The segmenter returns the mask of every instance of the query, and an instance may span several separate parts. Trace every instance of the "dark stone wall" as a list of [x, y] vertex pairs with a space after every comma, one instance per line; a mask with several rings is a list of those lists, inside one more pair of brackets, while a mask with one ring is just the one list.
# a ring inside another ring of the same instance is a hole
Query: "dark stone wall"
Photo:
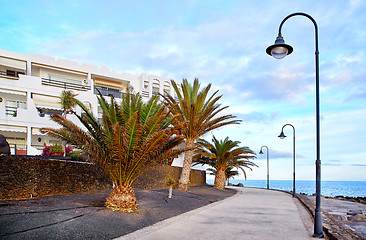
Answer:
[[90, 191], [112, 187], [111, 181], [107, 175], [100, 169], [93, 164], [56, 160], [50, 160], [33, 158], [19, 157], [6, 157], [2, 156], [0, 159], [0, 199], [21, 198], [25, 198], [43, 196], [47, 195]]
[[[47, 195], [80, 192], [86, 192], [95, 190], [112, 188], [112, 183], [109, 177], [100, 168], [95, 165], [86, 163], [57, 160], [51, 160], [32, 158], [9, 156], [0, 156], [0, 199], [8, 199], [23, 198], [38, 197]], [[182, 168], [163, 165], [159, 165], [147, 171], [134, 181], [133, 187], [143, 189], [149, 189], [166, 188], [166, 181], [168, 177], [172, 177], [177, 183]], [[190, 186], [206, 184], [205, 171], [191, 170]]]
[[[134, 188], [145, 189], [151, 189], [166, 188], [166, 180], [170, 177], [174, 179], [177, 184], [181, 173], [182, 169], [181, 167], [176, 167], [165, 165], [159, 165], [150, 169], [145, 172], [138, 178], [134, 181], [132, 185]], [[206, 171], [194, 170], [192, 168], [190, 176], [189, 186], [206, 185]]]

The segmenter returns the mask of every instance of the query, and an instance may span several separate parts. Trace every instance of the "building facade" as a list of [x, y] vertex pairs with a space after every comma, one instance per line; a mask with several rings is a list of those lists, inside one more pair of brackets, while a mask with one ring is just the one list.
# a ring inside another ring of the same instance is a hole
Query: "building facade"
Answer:
[[[147, 100], [156, 93], [164, 94], [164, 90], [173, 95], [174, 91], [169, 78], [153, 75], [141, 74], [138, 78], [126, 73], [117, 73], [105, 67], [101, 68], [69, 61], [36, 54], [23, 54], [0, 49], [0, 134], [5, 136], [10, 145], [12, 154], [21, 155], [40, 155], [45, 144], [50, 145], [61, 142], [39, 132], [44, 127], [59, 128], [57, 124], [50, 119], [50, 115], [57, 113], [61, 115], [62, 111], [59, 98], [63, 90], [70, 90], [77, 95], [77, 99], [81, 101], [92, 111], [95, 116], [101, 117], [101, 110], [98, 106], [96, 87], [108, 99], [112, 94], [118, 102], [124, 93], [132, 90], [141, 94], [144, 100]], [[181, 166], [183, 161], [181, 157], [174, 160], [173, 165]], [[76, 113], [81, 113], [81, 109], [75, 108]], [[72, 121], [76, 117], [67, 115]]]

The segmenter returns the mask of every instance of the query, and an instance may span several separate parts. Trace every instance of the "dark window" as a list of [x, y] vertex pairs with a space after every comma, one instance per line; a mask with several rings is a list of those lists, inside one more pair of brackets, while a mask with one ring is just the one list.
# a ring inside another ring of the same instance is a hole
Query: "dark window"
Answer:
[[7, 75], [10, 76], [14, 76], [15, 78], [16, 74], [16, 71], [12, 70], [6, 70]]

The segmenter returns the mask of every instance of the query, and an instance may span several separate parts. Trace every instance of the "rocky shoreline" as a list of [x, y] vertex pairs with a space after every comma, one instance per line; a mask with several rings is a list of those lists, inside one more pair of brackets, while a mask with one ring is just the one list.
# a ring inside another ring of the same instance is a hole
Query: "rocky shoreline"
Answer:
[[[363, 203], [361, 204], [366, 204], [366, 197], [351, 197], [339, 195], [340, 196], [335, 196], [334, 199], [349, 201], [354, 202]], [[332, 198], [330, 197], [325, 197], [328, 198]]]
[[[355, 202], [359, 203], [366, 204], [366, 197], [352, 197], [340, 195], [334, 197], [328, 196], [323, 196], [322, 194], [322, 197], [330, 199], [335, 199], [339, 200]], [[309, 196], [315, 196], [315, 193], [311, 195], [309, 195], [305, 193], [299, 192], [301, 193], [297, 193], [299, 194]], [[292, 192], [291, 190], [290, 192]]]
[[[340, 196], [335, 197], [322, 197], [322, 211], [323, 229], [328, 238], [331, 239], [345, 240], [352, 239], [366, 239], [366, 204], [362, 202], [363, 198], [356, 198]], [[315, 195], [307, 195], [302, 193], [297, 195], [297, 197], [309, 211], [313, 215], [315, 208]]]

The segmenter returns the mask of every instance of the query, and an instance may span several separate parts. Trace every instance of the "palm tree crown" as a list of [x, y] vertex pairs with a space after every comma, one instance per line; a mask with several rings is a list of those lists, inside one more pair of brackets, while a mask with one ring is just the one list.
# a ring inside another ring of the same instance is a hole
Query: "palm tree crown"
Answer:
[[[183, 124], [180, 133], [186, 140], [187, 149], [193, 149], [195, 141], [200, 137], [209, 132], [220, 127], [231, 124], [239, 124], [241, 120], [234, 120], [235, 116], [231, 115], [224, 115], [220, 113], [229, 106], [222, 107], [218, 102], [222, 96], [216, 96], [218, 90], [209, 96], [210, 84], [200, 90], [200, 84], [197, 78], [194, 81], [192, 85], [184, 78], [180, 88], [178, 86], [173, 80], [171, 82], [177, 96], [178, 100], [176, 99], [168, 93], [164, 96], [165, 104], [170, 110], [172, 114], [176, 117], [172, 124]], [[193, 155], [193, 150], [188, 150], [185, 154], [183, 166], [178, 188], [181, 190], [187, 190]]]
[[227, 137], [223, 140], [217, 140], [213, 135], [212, 144], [204, 139], [200, 139], [197, 143], [198, 148], [195, 150], [195, 154], [193, 158], [194, 165], [200, 164], [204, 165], [205, 163], [216, 170], [215, 187], [223, 189], [226, 180], [225, 173], [226, 170], [234, 167], [242, 170], [246, 179], [246, 173], [244, 167], [248, 168], [252, 170], [251, 166], [258, 166], [248, 159], [255, 159], [255, 153], [247, 147], [239, 147], [240, 142], [231, 140]]

